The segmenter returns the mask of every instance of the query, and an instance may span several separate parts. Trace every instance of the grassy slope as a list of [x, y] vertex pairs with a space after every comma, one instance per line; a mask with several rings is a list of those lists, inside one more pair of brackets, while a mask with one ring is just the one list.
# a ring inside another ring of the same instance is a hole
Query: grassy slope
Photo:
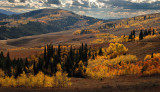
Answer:
[[[160, 32], [160, 26], [159, 28], [160, 22], [160, 13], [155, 13], [157, 14], [152, 14], [139, 16], [126, 19], [123, 19], [119, 20], [106, 23], [105, 23], [101, 25], [102, 29], [101, 30], [100, 28], [101, 32], [106, 32], [120, 36], [126, 34], [130, 34], [130, 30], [131, 31], [135, 29], [139, 29], [144, 28], [146, 29], [152, 27], [156, 29], [156, 30]], [[146, 16], [146, 19], [144, 19], [144, 16]], [[138, 36], [138, 31], [137, 34]], [[115, 29], [114, 27], [115, 25]]]

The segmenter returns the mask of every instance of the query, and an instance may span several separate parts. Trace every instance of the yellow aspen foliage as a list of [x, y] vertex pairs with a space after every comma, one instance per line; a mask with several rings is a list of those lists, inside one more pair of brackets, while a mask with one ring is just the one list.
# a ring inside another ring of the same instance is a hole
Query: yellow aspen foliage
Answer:
[[62, 71], [62, 69], [60, 63], [58, 63], [57, 66], [57, 71]]
[[82, 61], [81, 60], [78, 64], [78, 68], [75, 69], [75, 73], [79, 76], [85, 76], [85, 71], [86, 67], [84, 65]]
[[128, 50], [123, 44], [117, 43], [110, 43], [109, 47], [108, 47], [106, 52], [109, 58], [114, 58], [119, 55], [125, 54]]
[[146, 62], [146, 60], [150, 60], [151, 59], [151, 55], [146, 55], [144, 59]]
[[55, 77], [54, 76], [50, 77], [45, 75], [44, 78], [43, 83], [44, 81], [44, 87], [54, 87], [55, 86], [55, 82], [53, 81], [55, 81]]
[[1, 83], [0, 84], [5, 87], [16, 87], [17, 86], [16, 79], [13, 78], [15, 77], [10, 77], [6, 76], [5, 78], [0, 78], [1, 82], [0, 80]]
[[4, 71], [0, 69], [0, 78], [5, 76]]
[[7, 77], [7, 76], [3, 78], [4, 77], [0, 77], [0, 85], [7, 87], [64, 87], [71, 86], [71, 83], [69, 78], [68, 78], [66, 73], [62, 73], [61, 71], [58, 71], [55, 76], [50, 76], [52, 77], [42, 74], [44, 73], [40, 72], [36, 75], [35, 76], [31, 74], [26, 75], [24, 71], [20, 76], [19, 75], [16, 79], [12, 76], [13, 77]]
[[17, 79], [17, 86], [22, 87], [20, 86], [24, 86], [28, 87], [29, 85], [29, 81], [24, 71]]
[[69, 75], [65, 73], [60, 72], [62, 71], [58, 71], [56, 72], [55, 81], [55, 87], [64, 87], [71, 86], [71, 84], [70, 80], [67, 76]]

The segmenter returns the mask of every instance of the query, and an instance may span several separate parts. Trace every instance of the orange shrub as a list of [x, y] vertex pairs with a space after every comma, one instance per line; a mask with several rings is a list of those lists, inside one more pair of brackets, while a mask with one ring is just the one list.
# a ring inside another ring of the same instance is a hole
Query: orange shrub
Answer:
[[95, 59], [96, 60], [89, 60], [88, 64], [89, 64], [86, 70], [86, 75], [91, 78], [96, 79], [102, 79], [107, 77], [111, 77], [123, 75], [131, 75], [144, 76], [148, 76], [160, 74], [160, 53], [155, 53], [153, 54], [153, 58], [149, 55], [148, 54], [145, 58], [145, 61], [132, 62], [132, 63], [130, 62], [118, 61], [118, 59], [116, 59], [118, 63], [109, 63], [109, 61], [114, 61], [114, 59], [108, 60], [103, 56], [100, 57]]

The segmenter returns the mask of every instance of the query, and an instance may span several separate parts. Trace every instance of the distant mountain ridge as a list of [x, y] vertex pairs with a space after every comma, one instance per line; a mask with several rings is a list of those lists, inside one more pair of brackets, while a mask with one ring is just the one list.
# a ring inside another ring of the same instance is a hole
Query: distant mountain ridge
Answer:
[[19, 14], [14, 12], [1, 9], [0, 8], [0, 13], [8, 15], [17, 14]]
[[0, 20], [8, 17], [8, 15], [0, 13]]
[[61, 9], [41, 9], [39, 10], [31, 11], [26, 13], [20, 14], [16, 14], [10, 15], [1, 19], [0, 28], [0, 39], [16, 38], [24, 36], [34, 35], [47, 33], [56, 32], [60, 31], [73, 29], [76, 28], [80, 28], [91, 25], [95, 23], [100, 21], [104, 22], [104, 20], [94, 18], [85, 16], [83, 16], [73, 13], [73, 12]]

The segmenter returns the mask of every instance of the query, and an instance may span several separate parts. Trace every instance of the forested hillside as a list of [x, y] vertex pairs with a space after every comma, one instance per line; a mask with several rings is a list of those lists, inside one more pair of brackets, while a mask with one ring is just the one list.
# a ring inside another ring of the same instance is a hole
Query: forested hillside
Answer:
[[103, 23], [103, 20], [93, 18], [85, 16], [78, 15], [72, 12], [64, 10], [58, 9], [40, 9], [42, 10], [37, 10], [21, 14], [9, 15], [11, 16], [3, 17], [3, 15], [0, 19], [1, 19], [0, 24], [0, 39], [17, 38], [19, 37], [32, 35], [41, 34], [47, 33], [60, 31], [64, 30], [68, 30], [76, 28], [79, 28], [91, 25], [99, 21], [102, 21]]
[[[9, 16], [1, 13], [0, 14], [0, 20], [8, 17]], [[1, 24], [0, 23], [0, 25], [1, 25]]]

